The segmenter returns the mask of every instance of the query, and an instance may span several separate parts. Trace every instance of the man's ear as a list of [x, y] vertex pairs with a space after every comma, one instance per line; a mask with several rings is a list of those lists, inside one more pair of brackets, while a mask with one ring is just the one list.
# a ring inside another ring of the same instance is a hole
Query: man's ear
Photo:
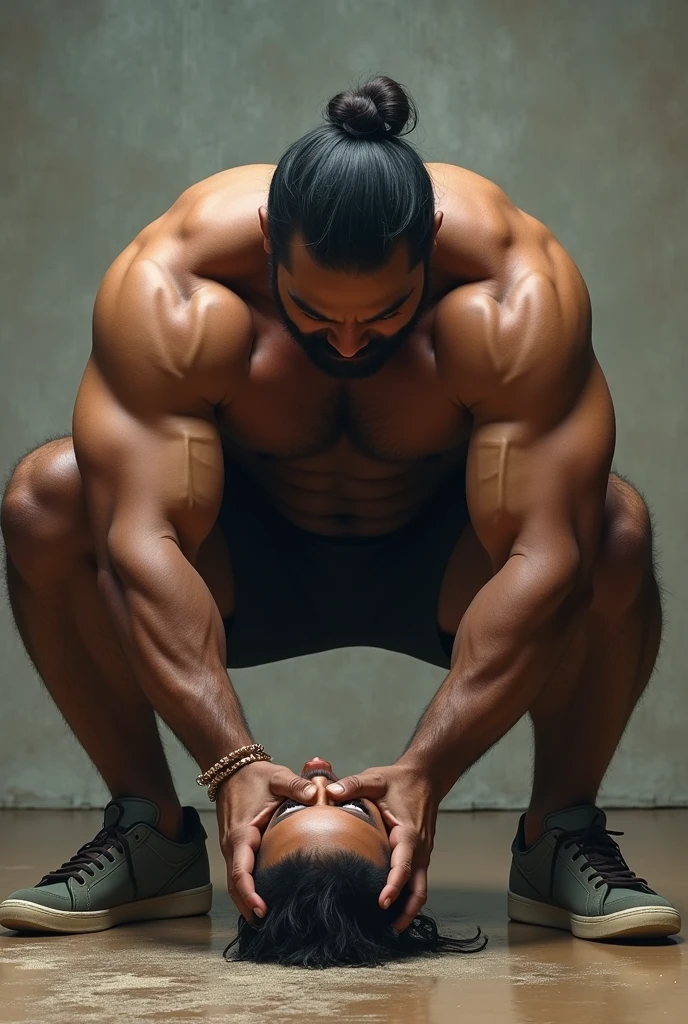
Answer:
[[270, 254], [272, 251], [271, 245], [269, 237], [268, 220], [267, 208], [265, 206], [261, 206], [258, 211], [260, 225], [264, 238], [263, 246], [266, 253]]
[[437, 243], [437, 236], [442, 224], [443, 218], [443, 211], [440, 210], [435, 213], [434, 218], [434, 237], [433, 248]]

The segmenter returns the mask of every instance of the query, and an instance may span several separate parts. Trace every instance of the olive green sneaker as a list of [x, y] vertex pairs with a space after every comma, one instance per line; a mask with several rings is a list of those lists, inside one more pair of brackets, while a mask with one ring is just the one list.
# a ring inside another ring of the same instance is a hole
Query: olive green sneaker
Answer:
[[212, 899], [208, 858], [205, 843], [207, 836], [195, 809], [183, 807], [183, 831], [179, 842], [173, 842], [155, 829], [160, 814], [157, 806], [146, 799], [122, 797], [108, 803], [105, 809], [103, 829], [60, 868], [47, 874], [33, 887], [16, 891], [0, 904], [0, 925], [13, 930], [67, 933], [95, 932], [133, 921], [202, 915], [210, 910]]
[[516, 837], [512, 845], [513, 856], [508, 893], [508, 916], [514, 921], [569, 930], [578, 938], [598, 940], [626, 937], [652, 937], [669, 936], [680, 931], [681, 919], [678, 911], [649, 887], [645, 879], [639, 878], [629, 869], [613, 837], [624, 833], [607, 831], [605, 813], [590, 803], [553, 813], [544, 820], [544, 835], [530, 848], [525, 847], [524, 830], [525, 815], [521, 817]]

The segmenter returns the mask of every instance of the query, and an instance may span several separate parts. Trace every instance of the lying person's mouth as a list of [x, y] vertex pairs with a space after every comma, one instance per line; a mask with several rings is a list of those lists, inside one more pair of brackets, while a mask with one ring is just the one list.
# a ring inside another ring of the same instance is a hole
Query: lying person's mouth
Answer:
[[313, 757], [304, 764], [302, 772], [306, 772], [318, 768], [322, 768], [331, 773], [332, 771], [332, 765], [327, 761], [319, 757]]

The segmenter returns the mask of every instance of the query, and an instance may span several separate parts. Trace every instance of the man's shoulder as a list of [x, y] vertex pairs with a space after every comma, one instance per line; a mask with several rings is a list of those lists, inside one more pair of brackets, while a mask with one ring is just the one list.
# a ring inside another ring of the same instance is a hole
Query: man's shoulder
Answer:
[[433, 264], [443, 276], [460, 280], [474, 280], [498, 276], [503, 254], [511, 243], [515, 232], [523, 229], [518, 217], [519, 212], [504, 191], [494, 182], [468, 169], [448, 164], [427, 164], [426, 167], [432, 179], [436, 210], [442, 212], [442, 220], [433, 254]]
[[485, 395], [501, 391], [535, 394], [541, 389], [589, 360], [591, 341], [591, 316], [589, 295], [584, 281], [572, 258], [544, 226], [536, 222], [516, 233], [503, 254], [497, 273], [482, 280], [459, 285], [447, 293], [438, 304], [435, 323], [435, 344], [439, 369], [447, 375], [464, 404], [470, 406], [483, 400]]
[[[230, 254], [233, 245], [259, 241], [262, 249], [262, 237], [258, 217], [258, 208], [266, 203], [275, 164], [251, 164], [228, 168], [192, 185], [183, 192], [169, 210], [167, 216], [168, 229], [183, 240], [193, 242], [201, 258], [208, 252], [225, 247]], [[250, 225], [250, 238], [245, 237]]]
[[172, 276], [177, 278], [183, 288], [187, 279], [194, 284], [194, 276], [213, 276], [213, 271], [224, 270], [227, 278], [237, 260], [246, 259], [247, 255], [262, 252], [263, 239], [258, 216], [258, 207], [266, 202], [274, 166], [266, 164], [252, 164], [227, 169], [191, 185], [183, 191], [167, 210], [140, 230], [123, 253], [143, 253], [167, 269]]
[[153, 401], [155, 393], [192, 400], [195, 394], [217, 405], [228, 400], [246, 365], [253, 335], [252, 315], [245, 302], [234, 292], [219, 283], [178, 273], [172, 260], [167, 261], [155, 246], [131, 246], [114, 262], [104, 277], [96, 297], [93, 319], [93, 354], [103, 373], [114, 385], [117, 380]]
[[142, 387], [185, 396], [200, 392], [217, 405], [229, 401], [246, 372], [253, 338], [253, 316], [245, 301], [222, 281], [243, 278], [246, 266], [253, 267], [263, 252], [258, 208], [267, 196], [274, 165], [252, 164], [227, 169], [188, 187], [166, 212], [146, 226], [114, 261], [101, 282], [94, 308], [94, 356], [105, 373], [139, 379]]

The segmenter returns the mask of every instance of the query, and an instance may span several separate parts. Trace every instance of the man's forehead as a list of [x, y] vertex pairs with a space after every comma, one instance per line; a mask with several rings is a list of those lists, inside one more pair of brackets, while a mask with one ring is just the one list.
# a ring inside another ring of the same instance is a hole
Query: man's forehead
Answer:
[[333, 310], [365, 311], [370, 317], [382, 315], [392, 311], [396, 303], [403, 304], [422, 284], [421, 275], [415, 271], [381, 272], [375, 275], [357, 276], [324, 270], [311, 263], [312, 270], [292, 266], [292, 272], [280, 265], [278, 269], [278, 279], [282, 294], [287, 296], [305, 312], [326, 316]]
[[[415, 289], [411, 288], [390, 302], [387, 303], [370, 316], [360, 321], [361, 323], [369, 322], [373, 322], [391, 314], [401, 307], [413, 293]], [[325, 311], [317, 308], [302, 297], [293, 292], [291, 289], [287, 289], [288, 294], [294, 303], [306, 314], [324, 319], [329, 319]], [[355, 303], [357, 310], [361, 308], [360, 300]], [[341, 302], [337, 302], [339, 307]]]

